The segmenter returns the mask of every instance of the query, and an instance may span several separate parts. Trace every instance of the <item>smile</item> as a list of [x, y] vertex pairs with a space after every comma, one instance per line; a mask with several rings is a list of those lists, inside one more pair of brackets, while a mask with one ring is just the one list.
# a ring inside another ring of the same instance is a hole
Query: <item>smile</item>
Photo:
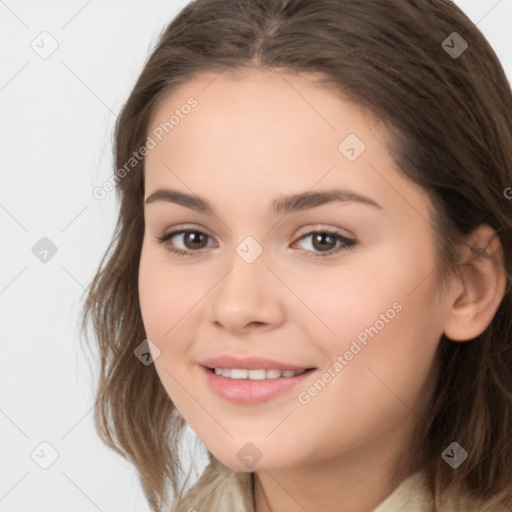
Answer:
[[296, 370], [262, 369], [212, 368], [201, 366], [201, 372], [205, 377], [205, 385], [215, 394], [222, 399], [235, 404], [241, 404], [252, 405], [268, 401], [278, 396], [282, 396], [291, 391], [298, 386], [312, 373], [317, 370], [313, 368]]
[[236, 379], [261, 380], [281, 378], [284, 377], [294, 377], [303, 373], [306, 371], [305, 369], [297, 371], [291, 370], [267, 369], [256, 369], [252, 370], [242, 369], [214, 368], [215, 375], [220, 375], [227, 378]]

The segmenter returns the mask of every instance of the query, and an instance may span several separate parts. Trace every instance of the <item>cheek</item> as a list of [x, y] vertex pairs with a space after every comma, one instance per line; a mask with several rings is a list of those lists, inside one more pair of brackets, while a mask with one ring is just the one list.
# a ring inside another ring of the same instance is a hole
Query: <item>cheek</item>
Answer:
[[[322, 390], [314, 400], [319, 409], [336, 402], [341, 410], [366, 412], [361, 416], [361, 426], [372, 416], [377, 422], [380, 415], [390, 417], [407, 411], [407, 406], [413, 407], [423, 393], [442, 330], [442, 315], [432, 303], [434, 262], [421, 244], [416, 247], [404, 242], [401, 247], [399, 243], [382, 249], [372, 263], [364, 262], [351, 272], [340, 273], [340, 279], [331, 279], [330, 284], [319, 282], [317, 290], [323, 290], [323, 311], [320, 301], [316, 305], [336, 335], [316, 337], [317, 343], [329, 357], [324, 370], [336, 375], [324, 388], [320, 383], [317, 387]], [[325, 290], [332, 291], [325, 295]]]
[[145, 240], [142, 248], [139, 269], [139, 297], [142, 316], [147, 335], [151, 333], [157, 338], [166, 339], [171, 337], [175, 330], [182, 321], [187, 319], [187, 313], [201, 297], [200, 292], [204, 295], [209, 288], [205, 285], [201, 286], [195, 279], [194, 273], [177, 264], [170, 262], [169, 257], [163, 248], [153, 246]]
[[[302, 275], [286, 281], [310, 311], [296, 311], [296, 320], [308, 329], [309, 339], [314, 340], [331, 358], [349, 349], [352, 341], [356, 339], [361, 341], [362, 346], [369, 346], [370, 341], [387, 338], [386, 333], [394, 332], [394, 336], [390, 336], [389, 342], [395, 344], [414, 342], [416, 332], [423, 332], [422, 319], [431, 315], [428, 293], [432, 281], [426, 278], [436, 266], [424, 246], [414, 247], [405, 237], [351, 256], [340, 267], [325, 267], [306, 278]], [[404, 331], [402, 336], [397, 336], [397, 331]]]
[[[155, 369], [168, 395], [179, 411], [187, 410], [189, 397], [180, 384], [187, 382], [187, 368], [183, 363], [186, 359], [193, 342], [193, 328], [191, 324], [194, 311], [193, 306], [199, 301], [197, 286], [192, 285], [193, 276], [180, 270], [179, 266], [172, 267], [163, 251], [147, 247], [143, 244], [139, 269], [138, 287], [141, 313], [146, 335], [160, 350], [157, 358], [153, 353]], [[195, 393], [189, 383], [186, 388]]]
[[169, 264], [163, 251], [149, 248], [144, 241], [141, 254], [138, 283], [141, 313], [147, 337], [158, 345], [161, 351], [168, 350], [169, 346], [168, 340], [172, 340], [176, 332], [187, 318], [187, 312], [198, 299], [194, 296], [198, 293], [190, 281], [194, 278], [180, 271], [179, 267], [172, 268]]

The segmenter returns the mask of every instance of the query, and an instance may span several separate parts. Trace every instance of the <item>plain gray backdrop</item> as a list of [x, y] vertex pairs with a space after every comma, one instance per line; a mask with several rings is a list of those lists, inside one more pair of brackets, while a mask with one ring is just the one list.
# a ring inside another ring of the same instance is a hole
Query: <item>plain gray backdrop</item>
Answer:
[[[0, 240], [0, 512], [84, 512], [149, 511], [133, 467], [101, 443], [94, 431], [92, 409], [95, 381], [79, 344], [77, 325], [81, 294], [93, 276], [113, 232], [117, 204], [114, 191], [101, 200], [93, 198], [92, 190], [112, 174], [111, 142], [115, 120], [161, 31], [188, 1], [140, 1], [56, 0], [45, 2], [0, 0]], [[457, 0], [458, 4], [489, 40], [512, 80], [512, 0]], [[198, 473], [205, 463], [204, 450], [189, 428], [184, 453], [193, 448]]]

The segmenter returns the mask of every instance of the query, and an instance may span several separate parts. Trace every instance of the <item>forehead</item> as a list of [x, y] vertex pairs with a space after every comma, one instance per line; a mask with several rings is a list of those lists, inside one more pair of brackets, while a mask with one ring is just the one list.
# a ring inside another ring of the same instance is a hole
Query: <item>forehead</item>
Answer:
[[279, 168], [282, 173], [293, 160], [295, 169], [313, 164], [317, 174], [328, 169], [340, 155], [338, 145], [350, 134], [355, 134], [365, 145], [374, 147], [379, 126], [373, 130], [377, 123], [356, 105], [343, 100], [331, 90], [314, 83], [317, 76], [308, 74], [297, 75], [271, 70], [250, 69], [242, 72], [204, 73], [196, 76], [173, 91], [156, 108], [147, 133], [155, 139], [156, 147], [147, 155], [146, 162], [151, 169], [158, 162], [170, 160], [181, 168], [193, 166], [195, 160], [209, 160], [209, 169], [222, 165], [224, 171], [242, 166], [248, 171], [252, 168], [261, 174], [267, 169]]
[[[200, 73], [179, 86], [163, 99], [155, 109], [149, 128], [150, 132], [169, 121], [170, 115], [187, 104], [191, 97], [198, 101], [198, 108], [193, 109], [194, 117], [210, 122], [210, 132], [221, 126], [226, 129], [222, 122], [236, 120], [238, 125], [247, 124], [257, 128], [263, 126], [265, 132], [270, 133], [273, 127], [279, 128], [287, 125], [287, 120], [293, 127], [292, 133], [297, 133], [301, 126], [310, 129], [305, 131], [319, 130], [336, 131], [349, 125], [354, 129], [363, 132], [366, 124], [374, 126], [378, 123], [368, 110], [344, 97], [333, 85], [319, 84], [322, 75], [315, 73], [305, 73], [297, 74], [286, 71], [252, 68], [243, 70]], [[299, 118], [308, 124], [297, 126], [292, 124]], [[176, 135], [181, 131], [172, 129], [172, 134]], [[219, 109], [223, 112], [222, 116], [217, 116]], [[344, 118], [338, 117], [341, 111]], [[281, 138], [287, 133], [281, 133]]]
[[[310, 189], [318, 183], [320, 187], [341, 186], [382, 199], [377, 201], [383, 205], [385, 195], [391, 202], [399, 194], [417, 193], [413, 200], [421, 200], [422, 191], [411, 182], [407, 193], [404, 189], [403, 179], [387, 151], [385, 127], [366, 110], [342, 97], [333, 90], [315, 82], [320, 76], [309, 74], [296, 75], [279, 71], [251, 70], [235, 73], [204, 73], [196, 76], [176, 89], [161, 102], [154, 115], [147, 134], [157, 143], [145, 158], [146, 197], [157, 186], [167, 186], [208, 196], [207, 191], [231, 190], [235, 187], [238, 195], [245, 195], [245, 201], [279, 193], [293, 193]], [[361, 154], [354, 160], [346, 157], [351, 145]]]

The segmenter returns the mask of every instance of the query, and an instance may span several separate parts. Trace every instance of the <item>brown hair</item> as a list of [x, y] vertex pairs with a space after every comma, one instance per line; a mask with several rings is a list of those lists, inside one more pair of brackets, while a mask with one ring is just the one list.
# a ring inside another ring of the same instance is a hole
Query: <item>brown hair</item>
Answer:
[[[436, 227], [439, 283], [463, 267], [456, 258], [461, 243], [478, 225], [487, 224], [497, 232], [504, 251], [507, 288], [490, 326], [472, 342], [460, 343], [441, 337], [437, 354], [438, 381], [430, 401], [428, 418], [419, 425], [417, 455], [426, 469], [436, 499], [466, 490], [487, 501], [485, 511], [512, 504], [512, 300], [511, 288], [512, 240], [511, 204], [504, 191], [512, 185], [512, 92], [501, 64], [483, 34], [453, 2], [444, 0], [198, 0], [187, 5], [162, 33], [118, 119], [115, 134], [115, 163], [118, 171], [147, 140], [149, 124], [160, 102], [179, 86], [204, 71], [221, 72], [257, 67], [320, 75], [321, 82], [374, 114], [390, 135], [389, 151], [403, 174], [426, 189], [435, 206], [432, 215]], [[183, 493], [177, 487], [181, 473], [178, 449], [184, 423], [164, 389], [152, 364], [145, 367], [134, 355], [134, 349], [146, 338], [138, 300], [138, 268], [144, 230], [144, 159], [116, 183], [120, 208], [114, 236], [88, 289], [82, 317], [83, 332], [91, 318], [100, 356], [100, 371], [95, 408], [95, 424], [102, 441], [135, 464], [145, 496], [155, 512], [167, 503], [169, 482], [175, 497]], [[441, 453], [454, 440], [468, 452], [468, 459], [454, 471], [442, 460]], [[460, 56], [450, 55], [441, 44], [455, 31], [470, 45]], [[474, 254], [484, 254], [484, 248], [473, 248]]]

